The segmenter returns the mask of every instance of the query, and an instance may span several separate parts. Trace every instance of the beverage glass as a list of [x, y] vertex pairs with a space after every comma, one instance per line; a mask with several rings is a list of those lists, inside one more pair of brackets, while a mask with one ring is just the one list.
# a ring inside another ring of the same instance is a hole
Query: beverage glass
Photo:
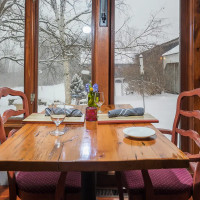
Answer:
[[101, 107], [104, 103], [104, 93], [102, 92], [96, 92], [95, 95], [95, 99], [94, 97], [96, 105], [99, 107], [98, 113], [102, 113], [101, 108]]
[[57, 138], [55, 142], [56, 146], [59, 147], [60, 147], [60, 141], [58, 137], [59, 136], [63, 135], [64, 133], [64, 131], [60, 131], [59, 129], [59, 125], [63, 122], [66, 116], [65, 111], [65, 103], [59, 102], [54, 102], [50, 107], [51, 111], [50, 114], [51, 120], [55, 123], [56, 127], [56, 129], [55, 130], [50, 132], [50, 134], [56, 136]]

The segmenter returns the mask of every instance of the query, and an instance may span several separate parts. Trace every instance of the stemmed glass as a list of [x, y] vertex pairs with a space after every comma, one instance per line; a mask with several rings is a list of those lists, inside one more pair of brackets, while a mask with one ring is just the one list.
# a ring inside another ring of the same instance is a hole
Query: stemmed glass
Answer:
[[64, 134], [64, 131], [60, 131], [59, 129], [59, 125], [63, 122], [66, 116], [65, 111], [65, 103], [59, 102], [55, 102], [51, 105], [50, 109], [51, 109], [50, 115], [51, 119], [55, 124], [56, 126], [56, 130], [50, 132], [50, 134], [56, 136], [57, 138], [55, 142], [58, 148], [60, 145], [60, 139], [59, 141], [58, 136], [60, 136]]
[[104, 93], [102, 92], [96, 92], [95, 95], [95, 102], [99, 108], [98, 113], [102, 113], [101, 108], [101, 107], [104, 103]]

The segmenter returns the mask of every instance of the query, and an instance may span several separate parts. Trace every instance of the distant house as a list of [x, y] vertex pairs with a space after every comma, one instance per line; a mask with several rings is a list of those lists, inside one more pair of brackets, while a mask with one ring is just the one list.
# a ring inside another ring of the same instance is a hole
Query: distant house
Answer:
[[174, 93], [180, 93], [180, 73], [179, 56], [179, 45], [178, 45], [172, 49], [168, 51], [162, 55], [163, 59], [163, 65], [165, 81], [165, 89], [167, 92]]
[[125, 51], [115, 52], [115, 96], [120, 96], [126, 94], [128, 90], [128, 85], [127, 83], [131, 80], [138, 74], [139, 70], [138, 66], [135, 63], [135, 53], [131, 51], [129, 51], [123, 50]]
[[133, 72], [134, 74], [136, 70], [135, 59], [135, 53], [131, 51], [120, 51], [122, 52], [117, 52], [115, 55], [115, 81], [119, 82], [119, 78], [124, 78], [125, 83], [126, 82], [128, 77], [127, 78], [127, 74], [133, 75]]
[[[170, 41], [157, 45], [151, 49], [150, 49], [146, 51], [142, 52], [136, 56], [136, 63], [140, 68], [140, 64], [141, 60], [140, 61], [141, 56], [143, 57], [144, 79], [148, 84], [147, 89], [147, 93], [153, 94], [162, 92], [164, 90], [171, 93], [177, 93], [179, 92], [178, 83], [180, 78], [178, 77], [180, 73], [178, 67], [174, 67], [171, 66], [173, 62], [177, 63], [179, 59], [176, 54], [174, 55], [179, 45], [179, 38], [177, 38]], [[173, 77], [176, 77], [176, 82], [172, 81]], [[171, 69], [175, 69], [176, 68], [177, 71], [175, 72]], [[173, 73], [176, 73], [176, 75], [174, 74]]]

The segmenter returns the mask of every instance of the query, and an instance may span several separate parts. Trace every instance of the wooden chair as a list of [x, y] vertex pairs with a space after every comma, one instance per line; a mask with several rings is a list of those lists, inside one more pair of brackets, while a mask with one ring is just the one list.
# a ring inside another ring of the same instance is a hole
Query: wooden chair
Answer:
[[[8, 171], [9, 192], [10, 200], [16, 200], [17, 196], [22, 200], [52, 200], [54, 199], [59, 200], [67, 198], [68, 199], [80, 199], [81, 180], [81, 176], [80, 172], [37, 172], [18, 172]], [[26, 117], [29, 115], [28, 102], [26, 95], [22, 92], [13, 90], [4, 86], [3, 88], [0, 88], [0, 99], [9, 95], [14, 96], [18, 96], [22, 98], [23, 102], [23, 109], [17, 111], [10, 109], [4, 112], [2, 116], [0, 116], [0, 139], [1, 143], [5, 142], [7, 138], [6, 137], [5, 129], [4, 125], [11, 116], [17, 116], [22, 114]], [[13, 130], [9, 132], [8, 138], [12, 136], [17, 130]]]
[[[123, 198], [123, 194], [122, 185], [128, 190], [129, 200], [141, 200], [145, 199], [154, 200], [187, 200], [191, 198], [191, 197], [195, 200], [200, 200], [200, 154], [193, 155], [186, 153], [189, 158], [194, 175], [192, 176], [187, 169], [166, 169], [144, 170], [136, 170], [120, 172], [115, 172], [118, 178], [118, 182], [123, 184], [118, 186], [119, 190], [120, 200], [124, 199]], [[179, 95], [177, 102], [177, 108], [174, 122], [172, 131], [166, 130], [159, 130], [165, 134], [172, 134], [172, 142], [177, 146], [177, 135], [179, 134], [182, 136], [188, 137], [195, 142], [200, 149], [200, 136], [196, 131], [192, 130], [184, 130], [179, 128], [179, 124], [181, 116], [192, 118], [200, 119], [200, 110], [187, 111], [181, 109], [181, 102], [184, 97], [191, 97], [196, 96], [200, 97], [200, 88], [191, 91], [183, 92]]]
[[[2, 87], [4, 88], [0, 88], [0, 98], [8, 96], [8, 95], [21, 97], [23, 102], [23, 108], [22, 110], [18, 110], [16, 111], [12, 109], [10, 109], [4, 112], [2, 116], [0, 116], [0, 132], [1, 130], [0, 138], [0, 142], [3, 143], [6, 139], [6, 135], [4, 127], [4, 125], [10, 117], [17, 116], [24, 114], [24, 117], [27, 117], [29, 114], [28, 101], [26, 96], [23, 92], [19, 91], [16, 91], [6, 87]], [[9, 136], [10, 136], [16, 132], [16, 129], [9, 131]]]

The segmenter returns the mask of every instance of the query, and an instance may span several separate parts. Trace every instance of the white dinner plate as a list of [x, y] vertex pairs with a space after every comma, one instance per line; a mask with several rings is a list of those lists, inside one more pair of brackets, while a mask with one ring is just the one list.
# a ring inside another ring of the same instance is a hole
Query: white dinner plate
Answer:
[[123, 129], [123, 131], [125, 134], [125, 135], [136, 138], [147, 138], [152, 136], [155, 135], [155, 131], [153, 129], [145, 127], [131, 127]]

